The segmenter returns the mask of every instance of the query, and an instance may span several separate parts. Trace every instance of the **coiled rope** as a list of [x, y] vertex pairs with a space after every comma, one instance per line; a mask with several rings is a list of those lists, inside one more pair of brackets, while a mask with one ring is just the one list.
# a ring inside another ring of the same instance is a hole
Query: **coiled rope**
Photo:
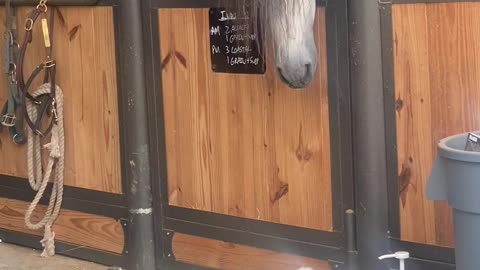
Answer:
[[[45, 226], [44, 236], [41, 242], [44, 249], [41, 255], [43, 257], [53, 256], [55, 253], [54, 239], [55, 235], [51, 228], [58, 216], [60, 211], [63, 196], [64, 174], [64, 134], [63, 111], [63, 93], [60, 87], [56, 86], [55, 95], [55, 99], [57, 106], [57, 122], [52, 126], [50, 142], [43, 146], [49, 150], [48, 163], [43, 176], [42, 173], [42, 161], [40, 136], [35, 135], [31, 129], [28, 129], [27, 136], [27, 157], [28, 177], [30, 185], [37, 193], [34, 199], [27, 210], [25, 217], [25, 224], [30, 229], [37, 230]], [[48, 207], [42, 220], [35, 224], [31, 222], [31, 216], [43, 195], [51, 176], [54, 171], [53, 180], [53, 187]], [[32, 95], [34, 98], [44, 95], [48, 95], [51, 90], [50, 83], [45, 83], [38, 88]], [[37, 114], [36, 105], [27, 98], [27, 112], [31, 119], [37, 119]]]

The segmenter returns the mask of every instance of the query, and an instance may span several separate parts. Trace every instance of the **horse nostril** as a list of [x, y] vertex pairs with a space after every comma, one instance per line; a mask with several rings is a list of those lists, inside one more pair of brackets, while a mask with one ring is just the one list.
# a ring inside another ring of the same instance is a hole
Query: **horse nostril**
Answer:
[[305, 78], [309, 77], [309, 76], [311, 72], [312, 67], [311, 63], [309, 63], [305, 65]]

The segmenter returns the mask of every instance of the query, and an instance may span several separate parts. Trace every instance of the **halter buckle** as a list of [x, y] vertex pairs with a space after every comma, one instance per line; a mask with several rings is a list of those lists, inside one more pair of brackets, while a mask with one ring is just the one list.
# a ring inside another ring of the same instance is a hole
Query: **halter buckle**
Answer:
[[27, 19], [26, 20], [24, 25], [24, 29], [29, 32], [30, 31], [33, 29], [34, 22], [33, 19], [29, 18]]
[[33, 131], [33, 132], [39, 136], [42, 137], [44, 137], [44, 135], [40, 130], [36, 129]]
[[8, 38], [9, 40], [8, 41], [10, 46], [13, 46], [14, 44], [14, 39], [12, 31], [8, 31], [9, 38]]
[[9, 75], [10, 81], [11, 83], [16, 84], [17, 84], [16, 75], [16, 73], [17, 69], [16, 64], [12, 63], [10, 63]]
[[3, 115], [1, 124], [7, 127], [11, 127], [15, 125], [16, 120], [16, 116], [13, 114], [6, 114], [4, 115]]
[[48, 60], [43, 62], [43, 67], [46, 69], [54, 67], [56, 64], [57, 63], [53, 60]]
[[54, 116], [55, 121], [59, 120], [58, 119], [58, 116], [56, 108], [56, 102], [54, 97], [52, 100], [51, 106], [52, 104], [52, 112]]

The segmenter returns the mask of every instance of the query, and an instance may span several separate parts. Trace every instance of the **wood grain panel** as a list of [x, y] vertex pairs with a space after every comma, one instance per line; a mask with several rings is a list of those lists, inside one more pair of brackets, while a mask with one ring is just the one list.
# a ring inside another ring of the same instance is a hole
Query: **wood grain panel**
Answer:
[[[121, 193], [119, 137], [115, 51], [112, 8], [106, 7], [84, 8], [60, 7], [55, 13], [55, 23], [53, 43], [54, 57], [57, 61], [57, 84], [64, 90], [65, 143], [65, 185], [116, 193]], [[10, 175], [20, 177], [26, 177], [26, 147], [14, 146], [5, 131], [0, 136], [0, 174]], [[40, 21], [34, 28], [34, 40], [27, 51], [24, 74], [28, 77], [32, 70], [44, 60], [44, 52]], [[2, 75], [0, 79], [0, 101], [3, 107], [6, 97], [6, 78]], [[23, 20], [31, 9], [26, 7], [19, 10], [18, 18], [18, 24], [23, 27]], [[5, 31], [3, 22], [0, 26], [0, 32]], [[40, 76], [34, 86], [38, 86], [41, 81]], [[3, 8], [0, 15], [4, 18]]]
[[331, 268], [328, 262], [305, 257], [298, 256], [261, 249], [214, 240], [182, 234], [175, 234], [173, 241], [173, 250], [176, 260], [182, 262], [197, 265], [214, 269], [243, 270], [262, 270], [266, 269], [285, 270], [293, 270], [302, 267], [309, 267], [314, 270], [330, 270]]
[[159, 20], [163, 92], [166, 136], [169, 190], [169, 204], [177, 206], [328, 231], [332, 231], [331, 176], [328, 98], [326, 71], [325, 26], [324, 9], [317, 11], [316, 33], [319, 50], [319, 67], [311, 87], [305, 91], [294, 91], [283, 85], [275, 72], [271, 57], [268, 53], [267, 73], [263, 75], [227, 75], [212, 72], [209, 52], [208, 9], [166, 9], [159, 11]]
[[480, 94], [478, 90], [480, 83], [480, 55], [479, 51], [480, 31], [476, 26], [480, 21], [478, 14], [480, 10], [480, 3], [444, 3], [440, 4], [417, 4], [393, 5], [393, 18], [395, 77], [398, 165], [400, 192], [401, 233], [404, 240], [443, 246], [452, 246], [454, 242], [453, 235], [452, 213], [446, 202], [433, 202], [425, 199], [425, 189], [436, 152], [436, 144], [440, 139], [451, 135], [480, 129]]
[[[55, 234], [55, 240], [60, 241], [110, 252], [122, 254], [124, 245], [124, 233], [121, 224], [113, 219], [104, 217], [67, 210], [62, 210], [53, 227]], [[29, 206], [29, 203], [10, 199], [0, 198], [0, 228], [36, 235], [43, 236], [43, 230], [35, 231], [30, 230], [25, 226], [24, 219], [26, 210]], [[32, 216], [32, 222], [38, 222], [44, 216], [45, 206], [39, 206]]]

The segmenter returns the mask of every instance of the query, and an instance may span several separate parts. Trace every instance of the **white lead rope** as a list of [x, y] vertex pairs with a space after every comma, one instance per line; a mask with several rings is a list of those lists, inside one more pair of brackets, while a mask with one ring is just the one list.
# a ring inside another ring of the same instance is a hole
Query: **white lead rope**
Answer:
[[[43, 176], [42, 173], [42, 167], [41, 146], [40, 137], [34, 134], [32, 130], [28, 129], [27, 136], [28, 140], [27, 157], [28, 177], [31, 188], [38, 192], [27, 210], [25, 217], [25, 224], [30, 229], [37, 230], [45, 226], [44, 237], [41, 242], [44, 249], [41, 255], [43, 257], [47, 257], [55, 255], [54, 234], [51, 229], [52, 226], [58, 216], [61, 207], [63, 195], [64, 175], [64, 134], [63, 111], [63, 93], [60, 87], [56, 86], [56, 95], [55, 99], [57, 107], [57, 123], [52, 126], [50, 142], [43, 146], [49, 150], [48, 163]], [[52, 192], [47, 210], [43, 219], [35, 224], [31, 222], [31, 217], [43, 194], [51, 177], [52, 172], [54, 173], [53, 178], [53, 185]], [[49, 94], [51, 89], [50, 82], [42, 85], [33, 93], [32, 97], [37, 97], [43, 94]], [[27, 112], [31, 119], [35, 120], [37, 116], [36, 108], [32, 101], [27, 99]]]

